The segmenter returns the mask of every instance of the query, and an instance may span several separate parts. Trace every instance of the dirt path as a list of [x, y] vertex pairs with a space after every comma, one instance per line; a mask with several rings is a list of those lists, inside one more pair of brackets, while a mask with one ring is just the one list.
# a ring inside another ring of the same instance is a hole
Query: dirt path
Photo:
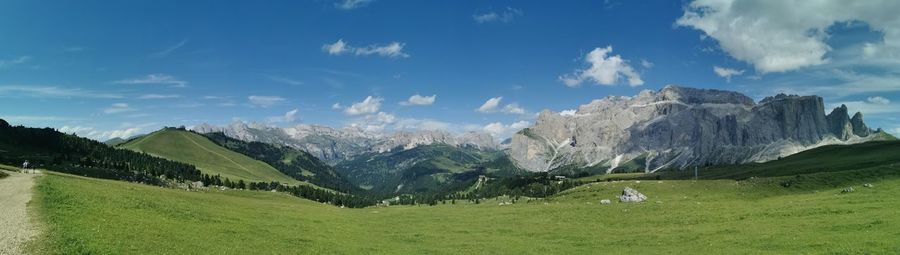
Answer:
[[26, 174], [22, 173], [6, 172], [11, 175], [0, 180], [0, 254], [23, 254], [22, 245], [35, 236], [37, 232], [36, 228], [31, 224], [30, 219], [31, 215], [26, 215], [26, 205], [31, 199], [35, 176], [40, 174]]

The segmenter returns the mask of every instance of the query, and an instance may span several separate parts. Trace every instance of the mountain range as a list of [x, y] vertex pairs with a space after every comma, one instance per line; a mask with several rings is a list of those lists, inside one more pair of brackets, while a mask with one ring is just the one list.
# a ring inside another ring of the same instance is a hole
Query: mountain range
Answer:
[[340, 162], [354, 159], [361, 155], [373, 153], [385, 153], [396, 149], [407, 150], [423, 145], [440, 144], [491, 151], [505, 148], [500, 142], [488, 133], [472, 131], [457, 135], [444, 131], [421, 130], [417, 131], [401, 131], [391, 134], [385, 134], [369, 133], [357, 128], [349, 127], [338, 129], [325, 126], [302, 124], [284, 128], [255, 123], [247, 123], [238, 121], [222, 127], [213, 126], [206, 123], [196, 125], [192, 129], [199, 133], [221, 132], [230, 137], [241, 140], [268, 143], [289, 146], [306, 151], [329, 164], [334, 165]]
[[[357, 185], [384, 191], [398, 189], [405, 172], [447, 161], [446, 155], [456, 154], [483, 155], [487, 152], [502, 152], [441, 168], [432, 178], [446, 179], [446, 174], [470, 172], [493, 162], [505, 162], [511, 166], [487, 167], [488, 173], [492, 169], [501, 169], [505, 172], [529, 171], [565, 174], [627, 172], [654, 172], [665, 169], [682, 169], [698, 166], [737, 164], [768, 161], [824, 145], [857, 143], [895, 138], [880, 130], [873, 130], [865, 124], [862, 112], [850, 115], [846, 106], [839, 106], [826, 115], [822, 97], [779, 94], [756, 101], [738, 92], [670, 86], [655, 91], [645, 90], [634, 96], [609, 96], [580, 106], [576, 109], [557, 112], [546, 110], [539, 114], [534, 124], [517, 132], [504, 143], [487, 133], [471, 132], [455, 135], [445, 131], [401, 131], [391, 134], [368, 133], [353, 127], [338, 129], [324, 126], [303, 124], [284, 128], [255, 123], [235, 122], [221, 128], [204, 123], [192, 128], [199, 133], [220, 132], [235, 139], [283, 145], [306, 151], [333, 166]], [[432, 146], [417, 152], [402, 153], [422, 146]]]
[[840, 106], [826, 115], [822, 97], [778, 94], [758, 102], [740, 93], [728, 91], [667, 86], [657, 92], [646, 90], [633, 97], [611, 96], [582, 105], [578, 109], [559, 112], [545, 111], [540, 113], [534, 125], [514, 134], [508, 154], [519, 168], [536, 172], [567, 168], [590, 169], [595, 172], [631, 171], [654, 172], [663, 169], [682, 169], [695, 166], [734, 164], [768, 161], [820, 146], [834, 144], [847, 144], [893, 138], [880, 130], [872, 130], [865, 125], [862, 113], [857, 113], [850, 117], [846, 106]]

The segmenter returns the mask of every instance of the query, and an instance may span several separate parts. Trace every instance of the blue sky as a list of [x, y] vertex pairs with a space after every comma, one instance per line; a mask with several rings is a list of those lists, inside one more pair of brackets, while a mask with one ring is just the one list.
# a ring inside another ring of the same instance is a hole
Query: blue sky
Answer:
[[408, 129], [484, 130], [503, 136], [533, 121], [535, 113], [545, 109], [561, 111], [610, 95], [633, 95], [644, 89], [656, 90], [668, 84], [739, 91], [758, 99], [781, 92], [824, 96], [827, 110], [842, 103], [864, 113], [869, 124], [900, 134], [900, 71], [900, 5], [894, 1], [868, 1], [844, 7], [843, 1], [803, 3], [806, 12], [781, 2], [727, 0], [673, 1], [361, 1], [210, 1], [3, 1], [0, 5], [0, 115], [14, 124], [52, 127], [101, 140], [153, 131], [163, 126], [189, 126], [204, 122], [221, 125], [237, 120], [283, 126], [305, 123], [344, 127], [353, 125], [373, 131]]

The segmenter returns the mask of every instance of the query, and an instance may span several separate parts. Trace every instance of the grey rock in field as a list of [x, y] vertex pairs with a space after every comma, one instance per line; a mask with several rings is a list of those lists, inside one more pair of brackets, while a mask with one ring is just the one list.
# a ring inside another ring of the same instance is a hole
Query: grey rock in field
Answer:
[[844, 188], [841, 192], [842, 193], [850, 193], [855, 191], [853, 187], [848, 187]]
[[875, 186], [869, 183], [865, 183], [867, 184], [862, 185], [867, 188], [871, 188]]
[[575, 109], [558, 112], [546, 110], [541, 112], [533, 125], [514, 134], [507, 154], [519, 168], [536, 172], [545, 172], [564, 167], [605, 169], [609, 172], [622, 165], [635, 166], [643, 172], [654, 172], [661, 169], [681, 169], [712, 164], [731, 164], [767, 161], [824, 145], [858, 143], [881, 138], [863, 123], [862, 114], [855, 114], [851, 120], [846, 106], [838, 107], [826, 116], [822, 97], [778, 94], [755, 103], [751, 98], [737, 92], [670, 86], [657, 91], [644, 90], [635, 96], [611, 96], [596, 100]]
[[619, 196], [620, 201], [625, 203], [632, 202], [641, 202], [646, 201], [647, 197], [636, 190], [632, 188], [628, 187], [625, 187], [623, 191], [621, 196]]
[[602, 199], [600, 202], [600, 204], [602, 204], [606, 205], [611, 204], [611, 200], [607, 199]]

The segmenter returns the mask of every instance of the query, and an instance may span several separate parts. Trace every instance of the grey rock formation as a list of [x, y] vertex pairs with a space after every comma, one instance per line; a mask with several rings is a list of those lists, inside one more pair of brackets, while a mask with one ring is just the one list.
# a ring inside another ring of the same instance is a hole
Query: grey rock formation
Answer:
[[854, 135], [862, 137], [865, 137], [873, 133], [873, 131], [867, 127], [865, 123], [864, 124], [863, 116], [861, 112], [856, 112], [850, 120], [852, 130]]
[[863, 142], [876, 137], [863, 134], [872, 133], [862, 122], [861, 113], [858, 119], [859, 124], [853, 124], [844, 105], [826, 116], [822, 98], [815, 96], [778, 95], [766, 98], [757, 103], [748, 97], [736, 92], [667, 86], [657, 92], [646, 90], [633, 97], [611, 96], [582, 105], [576, 110], [559, 112], [541, 111], [534, 125], [513, 135], [508, 154], [518, 167], [531, 171], [550, 171], [566, 166], [578, 168], [604, 169], [609, 172], [623, 165], [639, 166], [641, 171], [650, 172], [670, 168], [681, 169], [694, 166], [768, 161], [822, 145]]
[[641, 202], [646, 201], [647, 197], [643, 194], [634, 189], [629, 187], [624, 187], [623, 191], [621, 196], [619, 196], [619, 200], [624, 203]]

